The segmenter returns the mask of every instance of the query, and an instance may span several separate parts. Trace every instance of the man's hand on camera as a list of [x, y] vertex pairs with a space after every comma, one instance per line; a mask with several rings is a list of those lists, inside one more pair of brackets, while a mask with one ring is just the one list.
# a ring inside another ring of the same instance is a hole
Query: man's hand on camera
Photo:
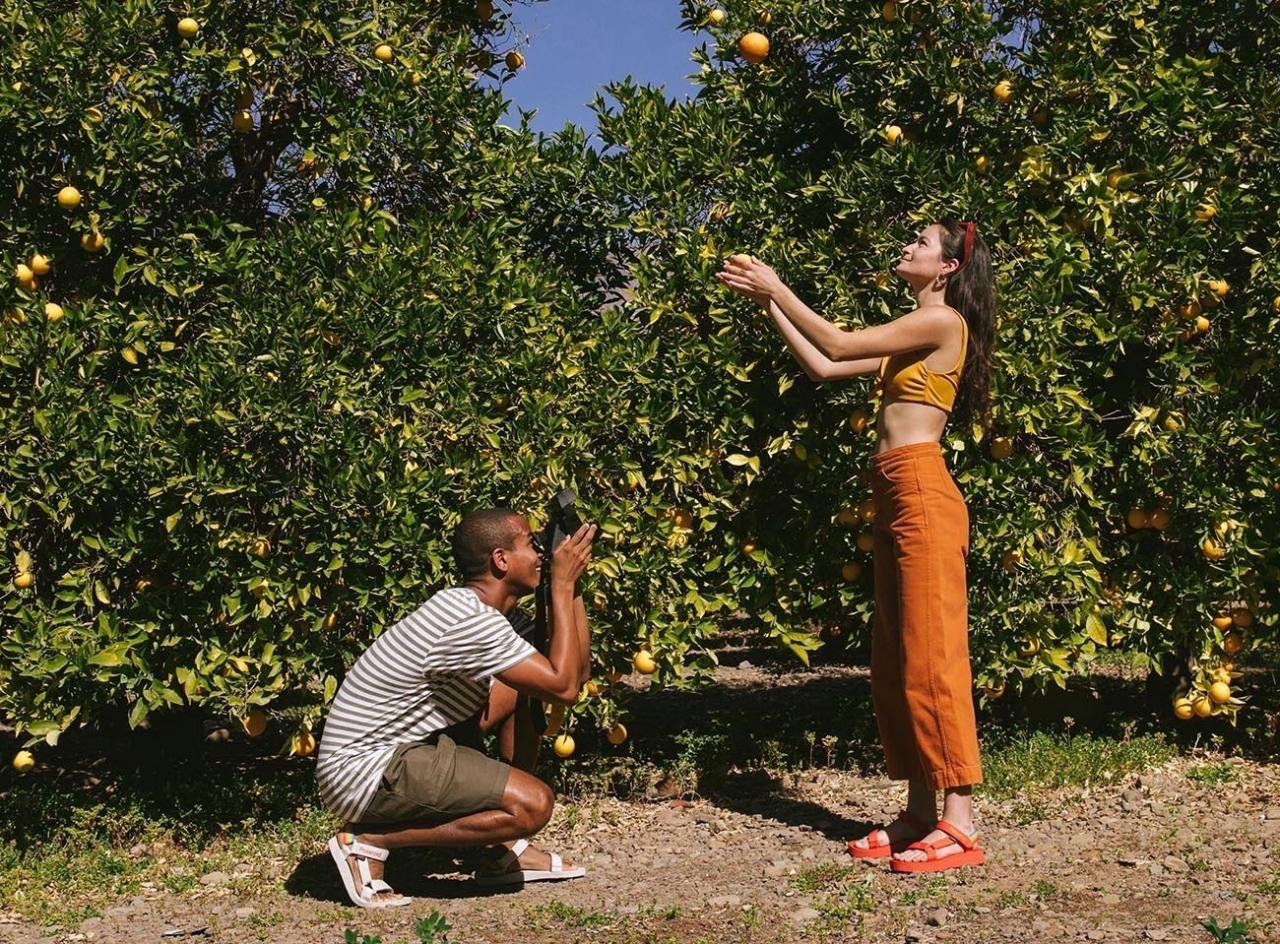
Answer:
[[591, 558], [591, 546], [598, 529], [595, 524], [584, 524], [572, 535], [568, 537], [554, 550], [551, 571], [551, 578], [553, 585], [572, 588], [586, 570]]

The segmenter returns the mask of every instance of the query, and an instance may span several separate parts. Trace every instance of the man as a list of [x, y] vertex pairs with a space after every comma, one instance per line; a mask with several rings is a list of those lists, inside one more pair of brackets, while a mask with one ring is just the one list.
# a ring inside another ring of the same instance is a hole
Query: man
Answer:
[[[548, 656], [544, 657], [516, 632], [508, 618], [518, 600], [537, 588], [543, 563], [526, 518], [504, 508], [467, 514], [453, 533], [453, 552], [464, 578], [464, 585], [443, 590], [384, 633], [354, 663], [336, 695], [323, 730], [316, 770], [323, 803], [345, 823], [328, 845], [351, 901], [365, 908], [406, 905], [412, 900], [396, 894], [381, 876], [389, 850], [406, 847], [495, 847], [476, 879], [491, 885], [579, 877], [586, 873], [527, 843], [550, 819], [554, 798], [550, 788], [531, 774], [539, 735], [523, 695], [563, 705], [572, 705], [589, 674], [589, 641], [585, 609], [577, 585], [589, 562], [596, 526], [586, 524], [556, 548], [551, 561]], [[480, 731], [496, 731], [503, 761], [481, 753]]]

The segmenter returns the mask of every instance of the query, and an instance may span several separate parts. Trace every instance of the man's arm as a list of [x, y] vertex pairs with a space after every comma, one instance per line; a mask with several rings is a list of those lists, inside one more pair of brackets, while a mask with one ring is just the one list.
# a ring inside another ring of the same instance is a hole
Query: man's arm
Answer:
[[516, 665], [498, 674], [497, 678], [519, 692], [549, 701], [567, 705], [576, 701], [584, 679], [582, 673], [582, 656], [574, 611], [574, 586], [590, 559], [591, 542], [596, 530], [594, 525], [584, 525], [576, 534], [566, 539], [553, 553], [548, 657], [535, 653]]
[[576, 589], [574, 600], [574, 618], [575, 632], [579, 649], [580, 667], [580, 677], [584, 683], [591, 678], [590, 651], [590, 639], [585, 605], [580, 583]]

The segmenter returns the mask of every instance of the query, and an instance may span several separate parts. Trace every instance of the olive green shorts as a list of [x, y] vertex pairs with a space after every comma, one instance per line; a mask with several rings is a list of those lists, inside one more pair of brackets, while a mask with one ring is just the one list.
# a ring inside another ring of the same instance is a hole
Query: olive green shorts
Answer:
[[510, 766], [481, 752], [478, 726], [464, 722], [426, 740], [399, 745], [385, 767], [377, 790], [361, 819], [361, 823], [377, 824], [407, 822], [442, 823], [479, 811], [499, 809], [510, 772]]

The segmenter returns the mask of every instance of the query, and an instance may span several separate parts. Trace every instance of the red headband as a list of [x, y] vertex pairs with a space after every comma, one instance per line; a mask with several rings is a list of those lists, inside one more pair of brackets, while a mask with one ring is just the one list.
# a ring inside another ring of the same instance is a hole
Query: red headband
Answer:
[[971, 258], [972, 249], [977, 228], [976, 222], [970, 221], [961, 221], [961, 225], [965, 227], [965, 233], [963, 251], [961, 262], [956, 271], [957, 273], [965, 268]]

